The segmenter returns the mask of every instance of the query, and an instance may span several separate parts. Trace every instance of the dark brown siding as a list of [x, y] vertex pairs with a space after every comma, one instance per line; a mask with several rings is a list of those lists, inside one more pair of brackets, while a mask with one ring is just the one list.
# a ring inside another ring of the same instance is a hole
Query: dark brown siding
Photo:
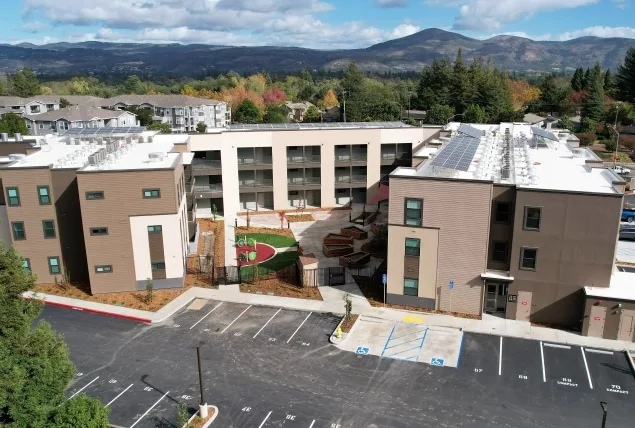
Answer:
[[26, 142], [27, 141], [19, 142], [0, 142], [0, 156], [5, 157], [11, 154], [27, 154], [27, 150], [30, 144], [33, 140]]
[[419, 257], [405, 256], [404, 259], [404, 277], [408, 278], [419, 279], [419, 261], [420, 263]]
[[[510, 258], [509, 249], [512, 243], [514, 219], [514, 209], [516, 193], [515, 187], [493, 185], [493, 191], [492, 206], [490, 226], [490, 233], [488, 249], [488, 262], [487, 267], [490, 269], [509, 271], [510, 267], [509, 258]], [[508, 243], [508, 258], [506, 262], [493, 261], [494, 245], [495, 241]], [[501, 223], [496, 221], [497, 206], [498, 202], [510, 202], [509, 223]]]

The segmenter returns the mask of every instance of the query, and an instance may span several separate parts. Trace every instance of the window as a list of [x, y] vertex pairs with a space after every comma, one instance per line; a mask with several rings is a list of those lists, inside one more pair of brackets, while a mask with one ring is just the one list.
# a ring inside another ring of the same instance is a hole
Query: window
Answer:
[[112, 266], [113, 265], [101, 265], [99, 266], [95, 266], [95, 273], [110, 273], [113, 271]]
[[405, 225], [422, 226], [422, 212], [423, 200], [419, 199], [405, 199]]
[[536, 270], [537, 248], [532, 248], [522, 247], [521, 252], [520, 269], [527, 270]]
[[411, 296], [418, 296], [418, 280], [416, 279], [406, 279], [408, 278], [404, 279], [404, 295]]
[[39, 201], [40, 205], [49, 205], [51, 202], [50, 198], [49, 187], [47, 186], [38, 186], [37, 189], [38, 189], [38, 193]]
[[152, 225], [147, 227], [148, 232], [158, 232], [162, 231], [162, 226], [160, 225]]
[[499, 223], [509, 223], [510, 219], [510, 212], [511, 204], [508, 202], [497, 202], [496, 206], [495, 221]]
[[48, 261], [49, 271], [50, 274], [58, 274], [61, 272], [60, 267], [59, 261], [59, 257], [48, 257]]
[[143, 198], [160, 198], [160, 189], [144, 189], [143, 192]]
[[525, 207], [524, 224], [524, 230], [534, 230], [538, 231], [540, 229], [541, 215], [541, 208], [537, 207]]
[[91, 200], [104, 199], [104, 192], [102, 191], [89, 191], [91, 192], [86, 192], [86, 198], [87, 200]]
[[507, 262], [508, 243], [506, 242], [499, 241], [493, 243], [493, 249], [492, 260], [500, 262]]
[[94, 228], [90, 228], [90, 235], [93, 236], [99, 236], [108, 235], [108, 228], [106, 227], [92, 227]]
[[39, 129], [43, 129], [44, 127], [43, 123], [40, 122], [39, 125]]
[[419, 256], [420, 254], [420, 239], [412, 238], [406, 238], [405, 241], [405, 255], [408, 256]]
[[7, 197], [8, 205], [11, 206], [19, 206], [20, 204], [20, 200], [19, 191], [17, 187], [8, 187], [7, 190]]
[[28, 273], [31, 273], [31, 270], [30, 259], [26, 258], [27, 259], [23, 259], [22, 263], [24, 271]]
[[[299, 195], [299, 191], [289, 191], [289, 195], [292, 196], [297, 196]], [[346, 190], [345, 188], [344, 190]]]
[[44, 237], [46, 239], [50, 239], [55, 238], [55, 232], [54, 221], [52, 220], [44, 220], [42, 221]]
[[13, 236], [14, 240], [25, 240], [26, 238], [24, 224], [23, 222], [11, 222], [12, 226]]
[[151, 266], [153, 271], [156, 270], [164, 270], [165, 268], [165, 263], [163, 262], [158, 262], [156, 263], [152, 263]]

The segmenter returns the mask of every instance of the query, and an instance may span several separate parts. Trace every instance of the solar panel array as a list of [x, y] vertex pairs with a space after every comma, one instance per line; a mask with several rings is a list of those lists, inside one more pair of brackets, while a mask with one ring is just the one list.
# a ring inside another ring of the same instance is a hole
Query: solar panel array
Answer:
[[310, 129], [323, 129], [327, 128], [332, 129], [338, 129], [342, 128], [346, 129], [365, 128], [402, 128], [411, 127], [411, 125], [404, 124], [403, 122], [324, 122], [320, 123], [293, 123], [271, 124], [233, 124], [229, 126], [229, 130], [287, 130]]
[[458, 129], [458, 132], [469, 136], [473, 138], [479, 138], [485, 135], [485, 131], [479, 129], [474, 127], [467, 124], [461, 124]]
[[468, 171], [477, 150], [480, 144], [480, 139], [464, 135], [466, 136], [461, 136], [453, 137], [447, 145], [436, 155], [431, 164], [433, 166], [463, 171]]
[[147, 129], [145, 127], [135, 126], [130, 127], [109, 127], [87, 128], [75, 128], [60, 132], [59, 135], [68, 136], [77, 136], [81, 137], [86, 136], [100, 136], [134, 134], [139, 134], [145, 131]]
[[532, 133], [534, 134], [553, 141], [559, 141], [559, 139], [551, 132], [541, 129], [543, 128], [535, 127], [531, 127]]

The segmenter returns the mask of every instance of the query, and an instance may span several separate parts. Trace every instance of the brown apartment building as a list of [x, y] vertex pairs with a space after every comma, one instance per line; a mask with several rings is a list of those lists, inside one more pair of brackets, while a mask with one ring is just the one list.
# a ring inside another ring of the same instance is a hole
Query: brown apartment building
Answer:
[[554, 135], [524, 124], [510, 124], [462, 126], [451, 124], [452, 133], [442, 148], [414, 168], [398, 168], [390, 177], [389, 243], [387, 299], [391, 303], [472, 314], [491, 313], [513, 319], [581, 329], [584, 334], [633, 340], [632, 305], [627, 299], [635, 299], [627, 286], [618, 287], [622, 273], [616, 272], [614, 261], [625, 182], [609, 169], [598, 167], [598, 158], [587, 149], [573, 148]]

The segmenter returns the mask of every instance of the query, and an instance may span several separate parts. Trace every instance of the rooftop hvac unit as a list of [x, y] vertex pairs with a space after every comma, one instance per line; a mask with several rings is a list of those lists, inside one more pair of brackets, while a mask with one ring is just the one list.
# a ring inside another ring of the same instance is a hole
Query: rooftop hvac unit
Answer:
[[14, 133], [14, 137], [16, 142], [19, 141], [23, 141], [22, 134], [20, 133]]
[[138, 142], [141, 143], [145, 143], [145, 140], [143, 136], [139, 136]]
[[96, 165], [98, 162], [98, 156], [95, 154], [88, 156], [88, 164], [91, 165]]
[[147, 142], [149, 143], [153, 143], [154, 138], [155, 137], [151, 135], [147, 137]]
[[0, 133], [0, 141], [3, 142], [8, 142], [8, 133]]
[[25, 154], [9, 154], [9, 156], [8, 156], [11, 161], [16, 161], [20, 163], [24, 163], [26, 156]]
[[150, 162], [159, 162], [163, 160], [165, 156], [164, 153], [160, 152], [152, 152], [148, 154], [148, 158]]

